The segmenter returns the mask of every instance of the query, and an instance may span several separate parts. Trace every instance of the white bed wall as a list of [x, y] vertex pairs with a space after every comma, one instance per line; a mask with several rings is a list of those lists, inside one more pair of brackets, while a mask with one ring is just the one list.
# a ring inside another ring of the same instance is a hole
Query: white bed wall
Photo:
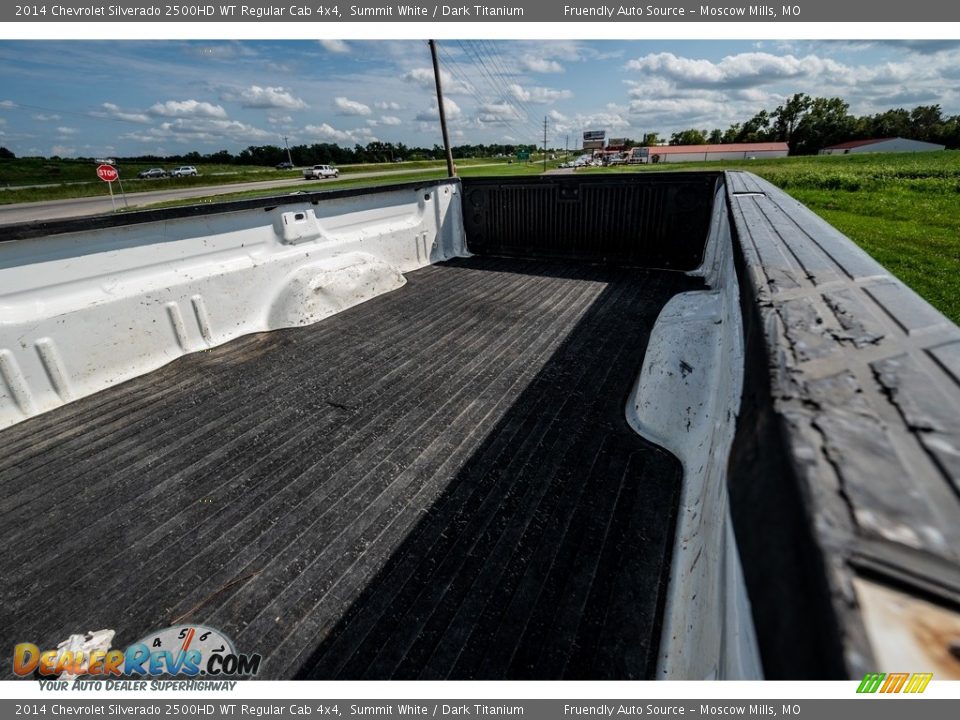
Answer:
[[0, 242], [0, 429], [155, 369], [183, 355], [218, 345], [245, 334], [310, 323], [405, 284], [403, 273], [466, 253], [457, 181], [440, 181], [314, 200], [292, 196], [277, 199], [277, 207], [255, 207], [190, 217], [180, 217]]

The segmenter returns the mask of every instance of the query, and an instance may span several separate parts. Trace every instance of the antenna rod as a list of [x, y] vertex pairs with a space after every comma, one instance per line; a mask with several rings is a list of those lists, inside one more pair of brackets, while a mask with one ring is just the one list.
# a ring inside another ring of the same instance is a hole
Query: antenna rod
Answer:
[[429, 40], [435, 78], [439, 115], [443, 140], [446, 156], [447, 169], [449, 177], [455, 177], [455, 171], [447, 126], [442, 90], [441, 79], [436, 49], [436, 42], [433, 40]]
[[545, 115], [544, 120], [544, 131], [543, 154], [543, 166], [544, 172], [546, 172], [547, 166], [547, 118]]

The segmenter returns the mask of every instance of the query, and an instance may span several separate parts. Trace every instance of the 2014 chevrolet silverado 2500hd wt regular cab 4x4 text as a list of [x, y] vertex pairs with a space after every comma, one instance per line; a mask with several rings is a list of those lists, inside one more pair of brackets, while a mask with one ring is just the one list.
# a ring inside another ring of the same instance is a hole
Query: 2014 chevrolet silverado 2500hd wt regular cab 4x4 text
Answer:
[[0, 231], [0, 464], [2, 645], [29, 642], [51, 649], [74, 633], [105, 629], [119, 648], [178, 623], [216, 628], [241, 651], [263, 655], [257, 678], [845, 678], [884, 668], [908, 651], [939, 677], [950, 676], [949, 632], [958, 622], [960, 528], [960, 330], [812, 212], [751, 174], [687, 172], [431, 181], [2, 227]]

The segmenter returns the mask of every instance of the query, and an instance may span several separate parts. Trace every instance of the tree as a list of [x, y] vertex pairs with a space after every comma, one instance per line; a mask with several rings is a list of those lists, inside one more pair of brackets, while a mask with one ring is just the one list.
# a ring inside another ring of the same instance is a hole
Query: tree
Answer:
[[765, 110], [761, 110], [752, 118], [744, 123], [736, 137], [736, 142], [763, 142], [773, 139], [773, 132], [770, 128], [770, 115]]
[[703, 130], [693, 129], [688, 129], [672, 133], [669, 143], [671, 145], [702, 145], [707, 143], [707, 132]]
[[0, 147], [0, 159], [15, 159], [15, 154], [6, 147]]
[[892, 109], [874, 116], [869, 125], [868, 137], [876, 138], [895, 137], [910, 137], [911, 133], [910, 113], [902, 108]]
[[229, 164], [235, 162], [235, 157], [228, 151], [224, 149], [209, 155], [206, 159], [209, 162], [219, 164]]
[[735, 143], [741, 131], [741, 127], [740, 123], [734, 123], [723, 133], [721, 141], [723, 143]]
[[723, 132], [721, 129], [717, 128], [710, 133], [709, 140], [710, 144], [720, 144], [723, 140]]
[[840, 98], [817, 98], [811, 100], [808, 110], [792, 133], [791, 150], [794, 154], [815, 154], [822, 148], [848, 140], [853, 136], [858, 123], [849, 113], [849, 105]]
[[941, 109], [939, 105], [932, 105], [930, 106], [918, 106], [913, 109], [910, 114], [910, 119], [913, 133], [912, 139], [928, 141], [938, 138], [941, 134], [944, 122]]
[[782, 105], [777, 107], [770, 116], [773, 121], [773, 127], [775, 134], [775, 139], [789, 142], [795, 129], [799, 125], [810, 108], [813, 101], [805, 93], [796, 93]]
[[650, 147], [659, 145], [661, 141], [658, 132], [644, 133], [641, 143], [641, 146]]

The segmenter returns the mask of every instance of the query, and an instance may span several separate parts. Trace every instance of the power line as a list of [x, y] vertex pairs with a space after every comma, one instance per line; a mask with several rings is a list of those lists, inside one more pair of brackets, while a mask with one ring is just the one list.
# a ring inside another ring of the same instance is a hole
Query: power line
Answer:
[[[510, 73], [504, 67], [500, 59], [500, 54], [492, 42], [479, 40], [474, 42], [477, 47], [479, 53], [482, 49], [482, 52], [490, 62], [494, 73], [499, 79], [504, 88], [509, 85], [510, 81], [507, 77]], [[538, 127], [531, 118], [537, 113], [519, 93], [512, 98], [522, 107], [528, 125], [532, 129]], [[517, 87], [522, 91], [522, 87], [516, 82]]]
[[[448, 52], [444, 45], [438, 43], [437, 47], [443, 56], [445, 62], [445, 66], [456, 79], [463, 83], [464, 87], [477, 103], [481, 107], [489, 102], [478, 92], [479, 86], [471, 79], [464, 66]], [[511, 123], [507, 119], [503, 118], [499, 123], [514, 133], [522, 138], [525, 133], [520, 131]]]
[[[497, 74], [506, 86], [509, 82], [506, 76], [510, 74], [504, 67], [502, 63], [498, 52], [491, 42], [486, 42], [487, 54], [491, 61]], [[533, 115], [533, 110], [524, 99], [517, 97], [516, 100], [521, 103], [524, 110], [529, 117]], [[479, 43], [484, 44], [485, 41], [478, 41]]]
[[509, 108], [515, 115], [514, 119], [521, 123], [524, 129], [521, 134], [535, 137], [538, 132], [538, 128], [527, 113], [520, 111], [505, 95], [502, 83], [498, 82], [477, 49], [471, 45], [458, 40], [458, 43], [463, 50], [475, 58], [476, 66], [485, 82], [493, 92], [493, 96]]

